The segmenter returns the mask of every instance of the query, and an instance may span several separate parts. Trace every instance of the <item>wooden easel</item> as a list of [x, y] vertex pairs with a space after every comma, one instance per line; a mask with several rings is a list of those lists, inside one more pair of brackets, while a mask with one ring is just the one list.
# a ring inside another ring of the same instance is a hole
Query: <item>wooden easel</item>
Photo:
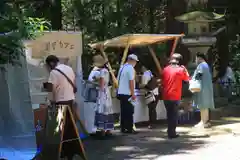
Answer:
[[[61, 140], [59, 148], [59, 158], [60, 160], [63, 149], [64, 144], [69, 143], [75, 141], [75, 142], [79, 148], [80, 158], [81, 156], [82, 160], [87, 160], [86, 154], [85, 152], [81, 138], [79, 137], [79, 133], [77, 128], [73, 114], [69, 106], [64, 106], [63, 109], [63, 128], [61, 134]], [[65, 139], [64, 134], [65, 134], [66, 122], [66, 117], [68, 116], [70, 117], [70, 121], [69, 124], [71, 124], [71, 127], [68, 127], [72, 129], [72, 131], [68, 130], [68, 132], [72, 132], [74, 133], [76, 138], [70, 139]], [[71, 147], [75, 147], [77, 146], [73, 146]]]

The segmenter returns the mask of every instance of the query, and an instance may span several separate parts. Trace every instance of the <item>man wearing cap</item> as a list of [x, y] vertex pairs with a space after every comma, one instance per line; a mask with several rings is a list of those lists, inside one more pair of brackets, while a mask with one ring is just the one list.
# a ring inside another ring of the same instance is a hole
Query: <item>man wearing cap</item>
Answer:
[[137, 56], [134, 54], [130, 54], [127, 59], [127, 62], [120, 68], [118, 76], [118, 90], [117, 95], [118, 93], [118, 99], [120, 100], [121, 110], [121, 132], [124, 133], [136, 133], [136, 132], [133, 128], [133, 120], [134, 106], [130, 103], [129, 99], [136, 100], [135, 91], [134, 93], [135, 87], [135, 70], [134, 68], [138, 61], [139, 61]]
[[164, 103], [167, 111], [168, 131], [167, 129], [169, 139], [176, 138], [179, 136], [176, 133], [176, 129], [178, 117], [178, 105], [182, 95], [182, 81], [188, 81], [189, 79], [189, 75], [185, 67], [184, 66], [180, 66], [179, 63], [183, 57], [179, 54], [173, 54], [170, 60], [169, 65], [164, 68], [162, 74], [162, 90]]

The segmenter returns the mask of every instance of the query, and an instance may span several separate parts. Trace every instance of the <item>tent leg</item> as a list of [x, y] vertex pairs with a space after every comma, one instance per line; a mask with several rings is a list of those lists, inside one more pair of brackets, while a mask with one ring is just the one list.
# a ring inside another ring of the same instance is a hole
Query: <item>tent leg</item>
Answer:
[[173, 44], [170, 56], [174, 53], [178, 43], [179, 39], [179, 37], [176, 37], [174, 41], [174, 44]]
[[126, 60], [128, 51], [130, 46], [130, 44], [128, 43], [124, 50], [123, 56], [121, 61], [121, 65], [119, 66], [122, 66]]
[[153, 50], [151, 46], [148, 46], [149, 51], [151, 55], [152, 56], [155, 63], [157, 67], [159, 74], [160, 77], [162, 69], [160, 63], [160, 62], [157, 57], [155, 52]]
[[[107, 63], [109, 70], [109, 71], [111, 75], [114, 85], [116, 88], [118, 85], [117, 78], [116, 78], [110, 63], [108, 62], [108, 65]], [[108, 61], [108, 57], [107, 56], [105, 52], [104, 53], [104, 48], [102, 47], [101, 46], [100, 51], [105, 59]]]

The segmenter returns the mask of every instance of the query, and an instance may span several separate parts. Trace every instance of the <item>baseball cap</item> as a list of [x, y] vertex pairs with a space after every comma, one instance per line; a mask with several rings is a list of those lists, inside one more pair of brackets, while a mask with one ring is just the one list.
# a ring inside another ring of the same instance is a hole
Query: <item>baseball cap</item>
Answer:
[[174, 53], [171, 57], [171, 59], [175, 59], [179, 61], [182, 60], [182, 55], [178, 53]]
[[138, 57], [134, 54], [130, 54], [129, 56], [128, 54], [128, 59], [133, 59], [131, 60], [139, 61]]
[[169, 63], [176, 64], [180, 63], [178, 62], [180, 61], [175, 58], [171, 58], [173, 59], [170, 59]]

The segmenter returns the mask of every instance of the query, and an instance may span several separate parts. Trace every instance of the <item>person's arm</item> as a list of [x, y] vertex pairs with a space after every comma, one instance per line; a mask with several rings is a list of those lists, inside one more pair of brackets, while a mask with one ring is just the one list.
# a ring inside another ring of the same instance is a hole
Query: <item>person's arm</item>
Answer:
[[182, 80], [185, 81], [189, 81], [190, 79], [189, 73], [188, 73], [187, 69], [183, 66], [181, 66], [183, 70], [182, 71], [183, 75], [182, 73]]
[[135, 91], [134, 93], [135, 86], [134, 88], [135, 84], [133, 83], [135, 83], [134, 79], [135, 75], [134, 77], [135, 72], [133, 67], [130, 68], [129, 66], [127, 74], [129, 81], [129, 83], [130, 93], [133, 99], [137, 98], [135, 96]]
[[203, 75], [203, 66], [200, 64], [199, 64], [196, 70], [197, 70], [197, 72], [195, 76], [196, 81], [197, 80], [201, 80]]
[[53, 92], [53, 86], [57, 84], [57, 79], [55, 74], [54, 71], [51, 71], [49, 77], [48, 82], [46, 82], [42, 85], [44, 85], [44, 90], [45, 88], [47, 92]]

